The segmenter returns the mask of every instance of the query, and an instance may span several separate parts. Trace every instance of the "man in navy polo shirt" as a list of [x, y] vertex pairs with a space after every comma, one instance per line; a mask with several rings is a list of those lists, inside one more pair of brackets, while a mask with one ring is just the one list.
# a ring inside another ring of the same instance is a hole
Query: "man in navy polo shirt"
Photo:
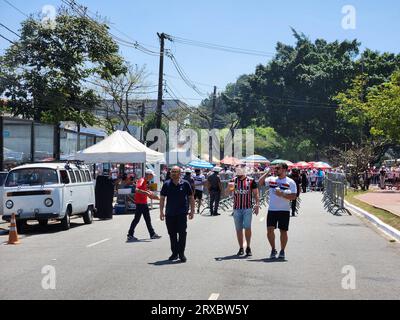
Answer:
[[[183, 263], [187, 261], [184, 253], [186, 244], [187, 228], [187, 217], [190, 204], [190, 210], [189, 219], [192, 220], [194, 216], [195, 208], [194, 192], [189, 183], [181, 178], [181, 169], [177, 166], [172, 168], [171, 173], [171, 179], [165, 182], [161, 190], [160, 209], [160, 220], [163, 221], [165, 219], [171, 243], [172, 256], [168, 260], [173, 261], [179, 258]], [[164, 206], [167, 197], [166, 212], [164, 215]]]

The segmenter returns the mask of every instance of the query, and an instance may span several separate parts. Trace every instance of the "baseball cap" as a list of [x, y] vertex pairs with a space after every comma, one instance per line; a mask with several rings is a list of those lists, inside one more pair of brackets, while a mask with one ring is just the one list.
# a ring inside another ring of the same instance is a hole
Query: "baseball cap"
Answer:
[[192, 170], [188, 168], [183, 171], [186, 173], [192, 173]]
[[242, 176], [246, 175], [246, 172], [244, 168], [239, 167], [235, 169], [235, 174], [238, 176]]
[[218, 173], [223, 169], [220, 167], [215, 167], [211, 170], [214, 172], [218, 172]]
[[155, 176], [155, 174], [153, 170], [149, 169], [148, 168], [145, 172], [145, 174], [147, 174]]

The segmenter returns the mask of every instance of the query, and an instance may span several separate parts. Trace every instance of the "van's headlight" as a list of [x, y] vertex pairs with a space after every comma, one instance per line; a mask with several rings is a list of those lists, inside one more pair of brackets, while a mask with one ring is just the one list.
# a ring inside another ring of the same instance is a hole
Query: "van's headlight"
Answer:
[[6, 202], [6, 208], [8, 209], [12, 209], [14, 205], [13, 201], [9, 200]]
[[54, 203], [52, 199], [50, 198], [46, 198], [48, 199], [45, 199], [44, 203], [46, 207], [51, 207], [53, 204]]

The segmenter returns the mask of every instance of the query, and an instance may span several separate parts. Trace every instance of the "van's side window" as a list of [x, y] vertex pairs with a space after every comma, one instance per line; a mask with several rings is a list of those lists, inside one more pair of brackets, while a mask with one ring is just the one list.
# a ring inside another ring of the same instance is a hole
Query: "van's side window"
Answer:
[[78, 184], [79, 183], [83, 182], [82, 181], [80, 174], [78, 170], [75, 170], [75, 173]]
[[60, 170], [60, 176], [62, 185], [63, 184], [69, 184], [70, 182], [70, 180], [68, 174], [66, 170]]
[[92, 181], [92, 178], [90, 174], [89, 170], [85, 170], [86, 177], [88, 182]]
[[76, 178], [74, 173], [71, 169], [69, 172], [69, 173], [71, 180], [72, 183], [76, 183]]
[[82, 182], [88, 182], [84, 171], [82, 170], [80, 170], [80, 174], [82, 178]]

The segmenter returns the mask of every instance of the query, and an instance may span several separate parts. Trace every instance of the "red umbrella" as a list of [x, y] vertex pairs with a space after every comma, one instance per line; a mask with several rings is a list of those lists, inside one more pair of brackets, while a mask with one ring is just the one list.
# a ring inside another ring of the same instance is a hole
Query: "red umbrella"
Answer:
[[333, 168], [328, 164], [323, 162], [319, 162], [314, 164], [314, 168], [319, 169], [325, 170]]
[[236, 158], [232, 157], [227, 157], [222, 160], [221, 161], [222, 164], [235, 166], [237, 165], [241, 165], [242, 163], [242, 161]]
[[294, 166], [291, 167], [295, 168], [302, 169], [307, 169], [311, 167], [312, 166], [308, 163], [303, 161], [299, 161], [301, 162], [298, 162], [292, 165]]

